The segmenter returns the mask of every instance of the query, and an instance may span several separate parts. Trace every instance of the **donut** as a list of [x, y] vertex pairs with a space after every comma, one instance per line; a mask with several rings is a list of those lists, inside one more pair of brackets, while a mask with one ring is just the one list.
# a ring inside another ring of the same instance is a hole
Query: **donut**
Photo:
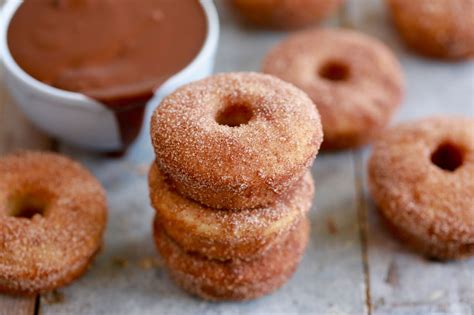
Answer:
[[323, 150], [333, 150], [355, 148], [370, 142], [388, 123], [401, 102], [403, 87], [403, 77], [399, 63], [389, 49], [379, 41], [361, 33], [347, 30], [316, 29], [293, 34], [269, 51], [263, 62], [262, 71], [280, 78], [295, 85], [307, 93], [317, 106], [322, 120], [324, 135]]
[[474, 254], [474, 119], [458, 117], [432, 117], [423, 120], [401, 124], [384, 133], [374, 146], [368, 167], [369, 187], [376, 205], [392, 231], [407, 244], [427, 257], [442, 260], [466, 257]]
[[153, 114], [151, 121], [151, 136], [156, 158], [156, 163], [177, 192], [186, 197], [213, 208], [238, 210], [269, 206], [302, 178], [313, 161], [322, 141], [322, 130], [319, 115], [314, 105], [305, 93], [291, 85], [271, 76], [251, 72], [219, 74], [184, 86], [165, 98]]
[[265, 251], [274, 243], [285, 237], [288, 233], [310, 209], [314, 191], [313, 180], [309, 172], [296, 184], [293, 190], [272, 205], [265, 208], [251, 209], [235, 211], [229, 210], [215, 210], [199, 204], [181, 196], [173, 191], [166, 183], [166, 179], [153, 162], [149, 175], [150, 196], [152, 204], [156, 211], [157, 219], [164, 230], [181, 248], [188, 252], [193, 252], [212, 259], [225, 260], [236, 258], [244, 260], [249, 260]]
[[232, 2], [235, 9], [250, 22], [260, 26], [282, 29], [291, 29], [304, 27], [319, 22], [332, 14], [343, 4], [344, 0], [233, 0]]
[[395, 25], [402, 38], [409, 47], [421, 54], [430, 57], [457, 60], [474, 58], [474, 0], [399, 0], [387, 0], [390, 12]]
[[161, 228], [159, 219], [154, 220], [154, 236], [157, 247], [166, 267], [177, 284], [190, 293], [208, 300], [250, 300], [271, 293], [286, 283], [296, 269], [303, 255], [309, 236], [309, 223], [307, 219], [303, 219], [289, 234], [286, 238], [275, 244], [266, 252], [250, 261], [244, 261], [237, 259], [222, 261], [208, 259], [201, 256], [183, 251]]
[[107, 213], [105, 192], [97, 180], [79, 164], [65, 157], [52, 153], [30, 152], [21, 152], [0, 158], [0, 293], [27, 295], [41, 293], [66, 285], [84, 273], [101, 246]]

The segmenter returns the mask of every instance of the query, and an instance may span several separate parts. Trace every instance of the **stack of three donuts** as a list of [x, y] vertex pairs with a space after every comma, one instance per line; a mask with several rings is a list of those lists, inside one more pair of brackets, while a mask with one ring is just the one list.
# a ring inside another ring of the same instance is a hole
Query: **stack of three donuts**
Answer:
[[218, 300], [239, 300], [252, 299], [271, 292], [285, 283], [296, 269], [308, 241], [309, 225], [306, 215], [310, 208], [314, 192], [314, 184], [308, 169], [315, 157], [322, 141], [322, 130], [318, 112], [309, 98], [295, 87], [271, 76], [253, 73], [230, 73], [219, 75], [187, 85], [166, 98], [155, 112], [152, 119], [151, 134], [156, 157], [149, 174], [150, 193], [152, 204], [156, 211], [154, 234], [157, 247], [174, 280], [187, 291], [207, 299]]

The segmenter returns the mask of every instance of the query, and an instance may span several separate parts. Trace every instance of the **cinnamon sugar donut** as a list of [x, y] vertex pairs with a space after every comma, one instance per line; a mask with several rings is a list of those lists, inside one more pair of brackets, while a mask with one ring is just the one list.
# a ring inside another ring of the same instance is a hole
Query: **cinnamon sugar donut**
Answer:
[[171, 275], [180, 286], [192, 294], [211, 300], [245, 300], [254, 299], [274, 291], [286, 283], [296, 269], [301, 259], [307, 244], [309, 235], [309, 223], [307, 219], [303, 219], [289, 234], [286, 238], [277, 243], [262, 255], [250, 261], [244, 261], [237, 259], [222, 261], [207, 259], [198, 255], [184, 252], [173, 240], [166, 235], [156, 219], [154, 223], [154, 234], [157, 247]]
[[437, 58], [456, 59], [465, 59], [474, 57], [474, 0], [400, 0], [387, 0], [393, 20], [401, 36], [409, 47], [424, 55]]
[[389, 49], [379, 41], [361, 33], [345, 30], [318, 29], [294, 33], [270, 51], [264, 60], [262, 68], [264, 72], [278, 77], [295, 85], [305, 91], [315, 103], [320, 113], [324, 132], [324, 141], [322, 145], [323, 149], [343, 149], [357, 147], [367, 143], [387, 125], [402, 99], [403, 79], [399, 63]]
[[52, 153], [23, 152], [0, 158], [0, 292], [14, 294], [32, 294], [48, 291], [67, 284], [84, 273], [100, 247], [106, 222], [106, 199], [104, 190], [95, 178], [79, 164], [69, 159]]
[[436, 117], [419, 121], [402, 124], [386, 132], [375, 145], [369, 163], [369, 186], [375, 202], [393, 230], [400, 238], [427, 256], [440, 259], [460, 258], [474, 254], [474, 119], [457, 117]]
[[319, 22], [333, 13], [343, 4], [344, 0], [233, 0], [233, 6], [249, 21], [257, 25], [285, 29], [289, 29], [307, 26]]
[[225, 260], [236, 258], [248, 260], [263, 252], [276, 242], [285, 237], [309, 210], [314, 192], [313, 180], [309, 172], [296, 184], [292, 191], [286, 194], [274, 204], [266, 208], [251, 209], [237, 211], [212, 209], [187, 199], [172, 191], [163, 175], [154, 163], [149, 173], [150, 196], [160, 224], [168, 235], [185, 251], [194, 252], [212, 259]]
[[303, 92], [291, 85], [271, 76], [255, 73], [227, 73], [213, 76], [187, 85], [179, 89], [164, 99], [153, 115], [151, 123], [151, 135], [156, 157], [156, 162], [160, 169], [167, 177], [171, 184], [180, 194], [213, 208], [240, 209], [247, 209], [266, 206], [272, 203], [287, 191], [302, 178], [318, 151], [322, 138], [322, 130], [319, 115], [313, 103]]

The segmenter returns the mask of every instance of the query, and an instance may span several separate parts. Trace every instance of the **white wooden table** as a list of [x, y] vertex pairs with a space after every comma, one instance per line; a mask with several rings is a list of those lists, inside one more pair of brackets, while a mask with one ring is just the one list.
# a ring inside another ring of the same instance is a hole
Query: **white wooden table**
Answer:
[[[151, 239], [151, 223], [153, 211], [149, 204], [146, 177], [147, 169], [153, 158], [147, 127], [127, 156], [122, 159], [109, 159], [50, 141], [27, 123], [9, 99], [0, 83], [0, 155], [21, 148], [41, 148], [58, 150], [82, 162], [93, 171], [108, 191], [110, 211], [104, 249], [85, 276], [70, 286], [40, 297], [22, 298], [0, 296], [0, 315], [63, 314], [225, 314], [435, 314], [474, 315], [474, 258], [458, 262], [442, 263], [428, 261], [409, 251], [389, 235], [382, 224], [366, 191], [365, 176], [365, 162], [369, 149], [333, 154], [319, 154], [312, 170], [316, 183], [316, 198], [310, 214], [312, 225], [311, 239], [306, 254], [298, 271], [288, 284], [272, 295], [255, 301], [242, 303], [210, 303], [190, 297], [174, 285], [162, 266]], [[395, 121], [405, 120], [443, 113], [474, 116], [474, 63], [445, 63], [424, 59], [406, 51], [394, 31], [379, 0], [348, 0], [345, 10], [327, 24], [355, 28], [380, 38], [392, 48], [400, 59], [406, 75], [407, 85], [406, 99]], [[221, 0], [217, 0], [221, 17], [222, 31], [216, 66], [216, 72], [228, 71], [259, 70], [261, 59], [267, 50], [284, 37], [285, 33], [263, 31], [243, 26], [237, 22]]]

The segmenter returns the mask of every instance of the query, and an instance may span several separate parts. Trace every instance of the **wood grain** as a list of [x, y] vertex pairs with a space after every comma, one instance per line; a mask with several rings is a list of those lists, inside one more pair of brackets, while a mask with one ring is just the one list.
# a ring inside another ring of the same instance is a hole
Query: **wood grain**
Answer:
[[[368, 290], [367, 300], [371, 314], [378, 315], [394, 314], [399, 315], [437, 314], [474, 315], [474, 259], [468, 259], [463, 261], [444, 263], [429, 261], [408, 249], [390, 234], [379, 216], [367, 190], [366, 165], [369, 149], [365, 149], [354, 154], [357, 184], [361, 188], [359, 192], [360, 203], [359, 210], [362, 214], [361, 223], [367, 226], [363, 233], [367, 250], [364, 254], [367, 262], [366, 279]], [[405, 100], [396, 118], [397, 121], [411, 120], [432, 115], [448, 115], [452, 114], [473, 116], [474, 112], [474, 63], [455, 64], [423, 59], [409, 51], [404, 47], [391, 25], [382, 2], [375, 0], [365, 0], [352, 7], [350, 19], [353, 27], [380, 39], [391, 47], [399, 58], [406, 73], [407, 89]]]
[[2, 70], [0, 70], [0, 155], [2, 155], [16, 150], [25, 149], [45, 149], [51, 146], [52, 141], [29, 122], [14, 103], [8, 93], [4, 83], [2, 83]]
[[[0, 73], [0, 156], [18, 149], [37, 148], [47, 148], [50, 142], [47, 138], [41, 135], [25, 120], [23, 116], [15, 107], [8, 96], [2, 82]], [[11, 315], [15, 314], [22, 315], [31, 315], [35, 314], [36, 297], [13, 297], [0, 295], [0, 315]]]
[[37, 301], [35, 297], [30, 298], [20, 297], [15, 297], [0, 295], [0, 315], [34, 315], [36, 311], [36, 303]]
[[[146, 131], [123, 160], [111, 160], [62, 145], [62, 152], [74, 157], [91, 169], [107, 189], [111, 213], [103, 250], [86, 275], [71, 285], [58, 291], [59, 299], [42, 298], [41, 313], [45, 315], [76, 314], [248, 314], [267, 314], [271, 313], [408, 315], [427, 314], [474, 315], [474, 259], [445, 264], [425, 260], [408, 250], [388, 233], [379, 218], [367, 190], [366, 179], [366, 161], [370, 148], [352, 152], [319, 155], [312, 169], [316, 184], [315, 205], [311, 212], [312, 234], [308, 251], [297, 273], [290, 283], [274, 294], [259, 300], [246, 303], [209, 303], [189, 297], [176, 287], [159, 264], [149, 264], [157, 258], [151, 237], [150, 226], [154, 211], [149, 207], [145, 168], [154, 158]], [[327, 22], [332, 26], [340, 25], [362, 31], [381, 39], [396, 53], [405, 71], [407, 83], [406, 99], [395, 120], [407, 120], [442, 113], [474, 115], [474, 99], [472, 81], [474, 77], [474, 64], [452, 64], [423, 59], [406, 50], [391, 25], [381, 0], [347, 0], [348, 4], [337, 19]], [[222, 1], [216, 1], [219, 7], [222, 31], [215, 71], [259, 71], [261, 60], [267, 50], [288, 34], [280, 32], [270, 32], [239, 25]], [[6, 94], [0, 81], [0, 154], [20, 148], [47, 148], [52, 142], [28, 123]], [[0, 296], [0, 315], [21, 314], [32, 315], [39, 306], [35, 299]]]
[[[63, 303], [41, 304], [42, 315], [58, 315], [67, 313], [96, 314], [196, 314], [204, 315], [219, 314], [351, 314], [364, 315], [368, 313], [365, 304], [365, 288], [357, 219], [357, 196], [354, 184], [354, 170], [350, 153], [320, 155], [311, 170], [316, 182], [316, 195], [313, 208], [310, 213], [312, 231], [309, 245], [300, 267], [289, 283], [270, 296], [246, 303], [210, 303], [190, 297], [178, 288], [169, 278], [163, 267], [143, 268], [143, 261], [158, 257], [152, 242], [150, 229], [153, 212], [149, 204], [146, 177], [137, 172], [140, 165], [149, 165], [154, 156], [151, 148], [148, 134], [144, 134], [122, 162], [112, 161], [84, 154], [74, 149], [68, 149], [67, 153], [78, 158], [92, 170], [109, 192], [110, 216], [103, 251], [87, 274], [72, 285], [60, 290], [64, 296]], [[269, 49], [284, 37], [286, 33], [261, 31], [240, 26], [222, 2], [217, 1], [221, 18], [221, 37], [215, 72], [230, 71], [254, 71], [259, 69], [262, 58]]]
[[[40, 132], [29, 123], [11, 99], [2, 80], [2, 70], [0, 66], [0, 156], [17, 150], [26, 149], [50, 149], [52, 141], [46, 136]], [[35, 306], [37, 303], [37, 297], [13, 297], [0, 295], [0, 315], [31, 315], [35, 314]]]

